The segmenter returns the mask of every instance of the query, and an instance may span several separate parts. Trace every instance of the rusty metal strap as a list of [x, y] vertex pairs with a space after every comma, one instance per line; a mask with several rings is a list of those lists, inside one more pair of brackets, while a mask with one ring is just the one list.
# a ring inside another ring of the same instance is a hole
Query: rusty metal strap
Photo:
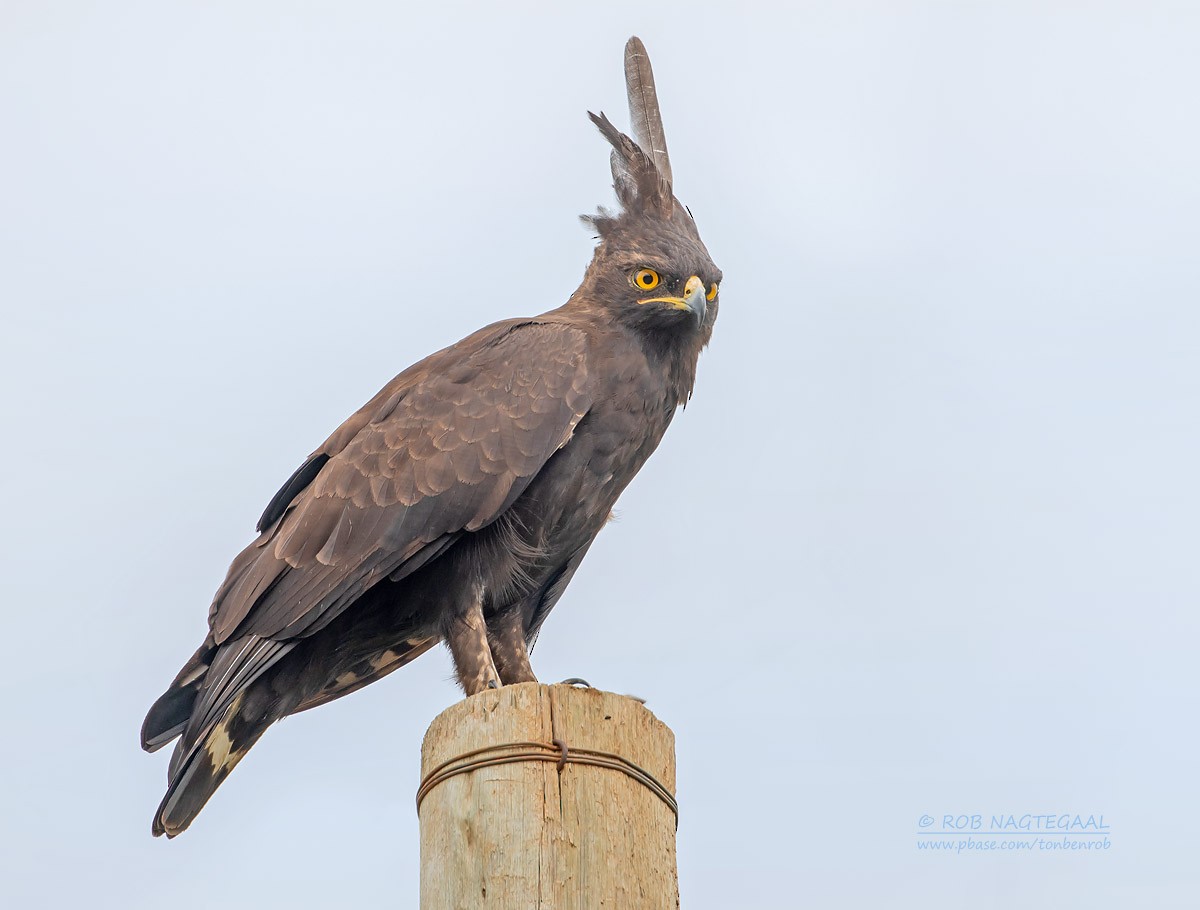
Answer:
[[625, 774], [643, 785], [664, 802], [674, 815], [677, 829], [679, 812], [677, 801], [664, 785], [641, 767], [616, 754], [587, 749], [569, 749], [561, 739], [555, 739], [553, 744], [537, 742], [519, 742], [481, 748], [462, 754], [435, 767], [426, 775], [417, 791], [416, 800], [418, 814], [424, 797], [437, 785], [450, 778], [482, 768], [514, 763], [537, 761], [556, 763], [560, 775], [566, 764], [578, 764], [612, 769]]

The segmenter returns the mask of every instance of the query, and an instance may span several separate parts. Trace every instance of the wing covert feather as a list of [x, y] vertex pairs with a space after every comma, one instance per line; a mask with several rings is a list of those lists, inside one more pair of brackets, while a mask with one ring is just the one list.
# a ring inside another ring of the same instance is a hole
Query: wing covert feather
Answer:
[[[202, 743], [215, 722], [257, 678], [294, 647], [294, 639], [318, 632], [382, 578], [400, 579], [441, 555], [460, 535], [485, 527], [511, 505], [555, 451], [565, 444], [591, 405], [585, 332], [562, 322], [511, 320], [487, 328], [407, 369], [339, 428], [278, 493], [264, 516], [265, 530], [234, 560], [210, 610], [210, 626], [218, 651], [172, 762], [179, 767]], [[309, 465], [326, 455], [315, 474]]]
[[591, 404], [585, 360], [587, 337], [581, 330], [561, 323], [500, 323], [478, 344], [478, 334], [406, 371], [377, 396], [374, 415], [362, 409], [321, 448], [328, 458], [261, 536], [236, 559], [214, 602], [209, 621], [217, 644], [247, 634], [275, 640], [307, 635], [322, 628], [367, 589], [386, 576], [403, 577], [402, 565], [445, 535], [478, 530], [497, 518], [525, 488], [551, 455], [567, 441]]

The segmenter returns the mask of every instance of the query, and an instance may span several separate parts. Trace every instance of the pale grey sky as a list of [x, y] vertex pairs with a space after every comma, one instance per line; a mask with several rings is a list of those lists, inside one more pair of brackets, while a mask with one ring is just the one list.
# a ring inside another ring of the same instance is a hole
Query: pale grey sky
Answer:
[[[0, 369], [3, 373], [4, 733], [0, 888], [30, 906], [147, 907], [416, 906], [418, 747], [427, 723], [458, 696], [441, 650], [359, 694], [270, 730], [185, 836], [167, 844], [148, 835], [167, 760], [137, 750], [141, 716], [199, 641], [210, 596], [274, 490], [325, 435], [402, 367], [490, 321], [558, 306], [581, 276], [593, 242], [575, 217], [611, 200], [606, 148], [583, 112], [603, 109], [624, 125], [621, 46], [637, 32], [653, 56], [678, 186], [725, 277], [720, 321], [692, 403], [632, 487], [543, 632], [533, 664], [546, 681], [573, 676], [641, 696], [677, 734], [683, 907], [1194, 907], [1199, 888], [1196, 813], [1200, 331], [1200, 14], [1188, 3], [685, 3], [525, 4], [4, 2], [0, 7]], [[1101, 855], [931, 855], [915, 845], [922, 814], [1103, 813], [1113, 846]]]

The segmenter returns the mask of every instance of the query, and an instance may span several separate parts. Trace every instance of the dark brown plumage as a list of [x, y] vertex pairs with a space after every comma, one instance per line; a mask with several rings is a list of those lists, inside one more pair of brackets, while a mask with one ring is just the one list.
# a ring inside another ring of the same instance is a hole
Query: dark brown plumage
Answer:
[[402, 372], [330, 436], [273, 497], [258, 524], [259, 537], [236, 557], [210, 608], [208, 637], [146, 716], [142, 746], [152, 752], [179, 736], [170, 764], [168, 791], [154, 818], [153, 833], [173, 836], [185, 830], [217, 787], [271, 722], [324, 703], [372, 683], [445, 640], [468, 696], [492, 685], [534, 680], [527, 651], [624, 489], [659, 443], [676, 409], [691, 394], [699, 352], [712, 334], [720, 278], [686, 209], [675, 199], [652, 75], [643, 43], [632, 37], [625, 50], [634, 142], [602, 116], [590, 115], [612, 146], [612, 172], [621, 210], [588, 217], [601, 239], [580, 287], [563, 306], [537, 317], [506, 320], [483, 329]]

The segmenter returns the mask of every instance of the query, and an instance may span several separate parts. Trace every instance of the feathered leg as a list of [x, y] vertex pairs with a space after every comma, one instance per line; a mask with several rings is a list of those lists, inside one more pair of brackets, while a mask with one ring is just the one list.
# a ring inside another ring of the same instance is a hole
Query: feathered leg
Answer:
[[482, 608], [482, 591], [479, 591], [468, 608], [447, 621], [443, 635], [455, 664], [458, 680], [467, 695], [471, 696], [492, 686], [499, 685], [499, 677], [489, 644]]
[[487, 637], [491, 652], [502, 684], [506, 685], [524, 682], [538, 682], [531, 667], [527, 645], [525, 628], [520, 609], [508, 609], [493, 617], [487, 626]]

